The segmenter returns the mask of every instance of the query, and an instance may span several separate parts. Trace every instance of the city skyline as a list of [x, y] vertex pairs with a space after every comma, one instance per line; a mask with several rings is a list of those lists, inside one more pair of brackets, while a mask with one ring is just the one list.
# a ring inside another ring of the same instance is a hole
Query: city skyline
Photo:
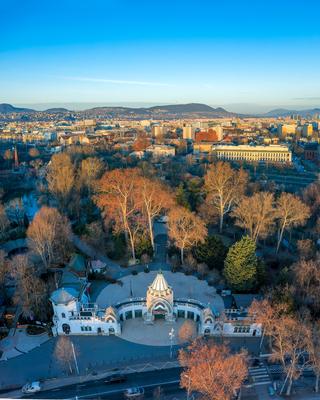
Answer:
[[44, 103], [72, 104], [87, 103], [128, 105], [134, 103], [143, 103], [147, 105], [196, 102], [225, 107], [230, 111], [254, 113], [263, 112], [280, 107], [295, 109], [312, 108], [320, 105], [319, 52], [320, 36], [316, 25], [310, 19], [320, 8], [319, 4], [309, 0], [303, 8], [297, 7], [298, 2], [276, 2], [272, 0], [266, 6], [247, 0], [245, 5], [232, 1], [226, 5], [203, 1], [195, 9], [190, 1], [163, 2], [161, 8], [142, 1], [138, 6], [127, 1], [109, 2], [95, 1], [95, 8], [83, 1], [56, 2], [54, 7], [34, 1], [25, 4], [21, 1], [2, 6], [4, 19], [0, 29], [2, 40], [0, 46], [0, 101], [17, 105], [28, 105]]

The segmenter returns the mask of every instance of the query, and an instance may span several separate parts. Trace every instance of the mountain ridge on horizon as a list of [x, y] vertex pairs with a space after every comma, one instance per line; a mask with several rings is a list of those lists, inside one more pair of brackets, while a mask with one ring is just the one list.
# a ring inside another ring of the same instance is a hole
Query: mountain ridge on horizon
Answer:
[[143, 115], [150, 115], [181, 114], [199, 114], [204, 116], [231, 117], [240, 116], [251, 117], [287, 117], [296, 114], [303, 116], [316, 113], [320, 113], [320, 107], [316, 107], [309, 109], [297, 110], [285, 108], [276, 108], [264, 113], [241, 113], [229, 111], [222, 107], [213, 107], [203, 103], [192, 103], [176, 104], [158, 105], [147, 107], [134, 107], [118, 105], [120, 106], [98, 106], [75, 111], [62, 107], [54, 107], [43, 110], [39, 110], [23, 107], [16, 107], [8, 103], [0, 103], [0, 114], [21, 113], [33, 113], [37, 112], [42, 113], [49, 113], [53, 114], [74, 112], [75, 113], [87, 113], [92, 114], [96, 113], [100, 114], [107, 113], [116, 113], [125, 112]]
[[234, 116], [238, 114], [227, 111], [221, 107], [214, 108], [205, 104], [199, 103], [173, 104], [163, 105], [159, 105], [148, 107], [137, 107], [115, 106], [99, 106], [77, 111], [70, 110], [60, 107], [55, 107], [40, 111], [34, 109], [28, 108], [16, 107], [7, 103], [2, 103], [0, 106], [0, 113], [4, 114], [15, 113], [33, 113], [37, 112], [48, 113], [62, 113], [67, 112], [88, 113], [121, 112], [119, 111], [125, 112], [146, 115], [154, 113], [159, 115], [172, 113], [176, 114], [203, 113], [231, 116]]

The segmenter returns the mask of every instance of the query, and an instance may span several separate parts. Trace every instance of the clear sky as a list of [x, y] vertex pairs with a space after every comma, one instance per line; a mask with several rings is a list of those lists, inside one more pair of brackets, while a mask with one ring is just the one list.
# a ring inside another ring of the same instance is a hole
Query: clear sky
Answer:
[[28, 105], [44, 103], [92, 103], [109, 104], [201, 102], [238, 111], [255, 111], [281, 106], [288, 106], [292, 108], [320, 106], [320, 26], [319, 22], [320, 0], [196, 0], [160, 0], [156, 1], [132, 0], [0, 0], [0, 102]]

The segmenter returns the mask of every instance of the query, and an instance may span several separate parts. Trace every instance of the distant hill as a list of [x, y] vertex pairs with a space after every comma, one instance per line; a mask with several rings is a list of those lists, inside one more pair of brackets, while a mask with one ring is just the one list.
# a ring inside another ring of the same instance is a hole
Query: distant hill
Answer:
[[212, 118], [233, 117], [237, 115], [237, 114], [229, 112], [222, 108], [214, 108], [205, 104], [197, 103], [189, 103], [187, 104], [180, 104], [157, 106], [146, 108], [118, 107], [96, 107], [91, 109], [85, 110], [85, 113], [93, 115], [96, 114], [103, 115], [101, 114], [120, 115], [136, 116], [149, 117], [154, 117], [156, 118], [168, 116], [195, 116]]
[[43, 112], [55, 114], [56, 113], [64, 113], [69, 112], [71, 111], [65, 108], [51, 108], [46, 110]]
[[275, 109], [261, 115], [261, 116], [268, 117], [288, 117], [292, 115], [300, 115], [301, 117], [305, 117], [309, 115], [320, 114], [320, 108], [316, 108], [304, 110], [295, 110], [283, 109], [279, 108], [281, 109]]
[[21, 108], [15, 107], [10, 104], [5, 103], [1, 103], [3, 104], [0, 104], [0, 113], [4, 114], [9, 113], [30, 113], [35, 112], [35, 110], [26, 108]]
[[[116, 116], [144, 118], [161, 118], [188, 117], [205, 117], [210, 118], [233, 117], [237, 115], [236, 113], [231, 113], [220, 107], [218, 108], [214, 108], [205, 104], [197, 103], [190, 103], [186, 104], [178, 104], [158, 106], [148, 107], [147, 108], [141, 107], [139, 108], [116, 106], [96, 107], [82, 111], [77, 111], [78, 114], [84, 114], [87, 116], [93, 116], [97, 115], [104, 116], [110, 116], [114, 117]], [[32, 109], [15, 107], [9, 104], [0, 104], [0, 113], [28, 113], [41, 112], [51, 114], [69, 113], [70, 110], [63, 108], [51, 108], [44, 111], [37, 111]]]

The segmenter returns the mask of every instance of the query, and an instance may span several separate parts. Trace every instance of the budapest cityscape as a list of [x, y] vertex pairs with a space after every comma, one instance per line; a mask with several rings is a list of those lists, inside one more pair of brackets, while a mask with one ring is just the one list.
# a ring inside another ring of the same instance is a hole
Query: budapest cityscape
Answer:
[[11, 0], [0, 4], [0, 399], [213, 400], [320, 400], [320, 132], [320, 2], [315, 0], [182, 1], [76, 0]]

